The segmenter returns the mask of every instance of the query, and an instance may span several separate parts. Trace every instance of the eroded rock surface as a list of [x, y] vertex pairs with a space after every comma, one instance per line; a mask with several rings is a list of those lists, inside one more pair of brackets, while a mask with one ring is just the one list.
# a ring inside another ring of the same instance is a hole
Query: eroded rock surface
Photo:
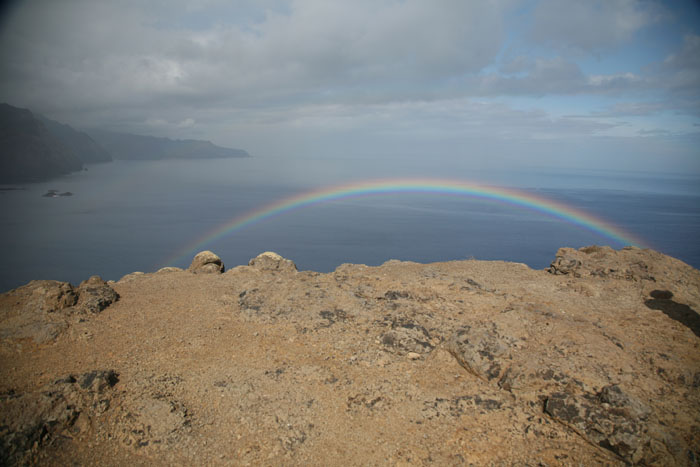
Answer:
[[[697, 465], [700, 448], [700, 272], [679, 261], [650, 250], [591, 247], [578, 250], [561, 248], [548, 271], [536, 271], [517, 263], [470, 261], [425, 264], [390, 261], [378, 267], [345, 264], [328, 274], [297, 270], [293, 262], [269, 251], [222, 274], [191, 274], [178, 269], [130, 275], [111, 285], [94, 276], [76, 288], [57, 282], [35, 282], [0, 296], [0, 439], [5, 463], [212, 465], [248, 464], [287, 465], [540, 465]], [[109, 291], [110, 286], [119, 299], [97, 313]], [[50, 339], [31, 339], [44, 332]]]

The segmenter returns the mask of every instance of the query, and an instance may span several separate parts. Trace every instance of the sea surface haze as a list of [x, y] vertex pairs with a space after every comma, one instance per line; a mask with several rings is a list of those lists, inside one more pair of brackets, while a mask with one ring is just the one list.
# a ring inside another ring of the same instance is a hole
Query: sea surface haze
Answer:
[[[442, 178], [518, 189], [587, 212], [640, 238], [649, 246], [700, 268], [700, 180], [687, 174], [665, 175], [631, 172], [572, 171], [540, 169], [474, 171], [467, 162], [420, 160], [309, 159], [258, 158], [196, 161], [115, 162], [90, 166], [88, 170], [43, 183], [19, 185], [0, 190], [0, 244], [3, 266], [0, 275], [0, 292], [36, 279], [53, 279], [77, 283], [95, 274], [115, 280], [132, 271], [150, 272], [164, 266], [187, 267], [195, 252], [186, 249], [232, 219], [251, 213], [271, 203], [313, 190], [355, 182], [405, 178]], [[300, 270], [331, 271], [344, 262], [377, 265], [391, 259], [431, 262], [472, 258], [523, 262], [536, 269], [548, 266], [559, 247], [601, 244], [618, 248], [625, 246], [616, 240], [554, 217], [503, 203], [468, 197], [413, 193], [393, 193], [332, 201], [284, 213], [231, 232], [204, 246], [223, 258], [228, 268], [244, 263], [261, 252], [271, 250], [295, 261]], [[53, 198], [41, 197], [49, 190], [72, 191], [73, 196]], [[168, 258], [179, 258], [173, 265]]]

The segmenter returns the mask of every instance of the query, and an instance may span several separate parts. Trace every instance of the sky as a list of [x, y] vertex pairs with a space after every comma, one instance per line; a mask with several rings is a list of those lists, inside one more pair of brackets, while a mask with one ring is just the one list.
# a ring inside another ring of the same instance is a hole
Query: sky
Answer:
[[176, 138], [207, 139], [221, 145], [246, 149], [256, 157], [313, 157], [388, 158], [416, 157], [469, 160], [478, 165], [570, 168], [700, 174], [700, 0], [651, 1], [623, 0], [360, 0], [346, 1], [324, 0], [155, 0], [27, 0], [7, 3], [0, 10], [0, 101], [27, 108], [81, 128], [95, 127]]

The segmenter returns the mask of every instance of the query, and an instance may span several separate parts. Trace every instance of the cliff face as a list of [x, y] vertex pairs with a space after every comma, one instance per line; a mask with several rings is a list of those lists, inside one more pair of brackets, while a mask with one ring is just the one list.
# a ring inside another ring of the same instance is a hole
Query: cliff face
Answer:
[[426, 464], [608, 464], [643, 463], [697, 465], [700, 448], [700, 272], [679, 261], [650, 250], [589, 247], [581, 250], [561, 249], [547, 272], [514, 263], [471, 261], [426, 264], [391, 261], [379, 267], [344, 264], [331, 273], [297, 272], [294, 263], [269, 252], [226, 272], [219, 258], [208, 252], [198, 255], [189, 271], [168, 267], [153, 274], [133, 273], [111, 284], [94, 277], [79, 286], [39, 280], [0, 296], [0, 448], [6, 462], [120, 464], [284, 464], [309, 465]]
[[46, 128], [44, 124], [28, 110], [15, 107], [5, 104], [0, 104], [0, 183], [13, 183], [29, 181], [40, 181], [82, 169], [82, 161], [74, 153]]

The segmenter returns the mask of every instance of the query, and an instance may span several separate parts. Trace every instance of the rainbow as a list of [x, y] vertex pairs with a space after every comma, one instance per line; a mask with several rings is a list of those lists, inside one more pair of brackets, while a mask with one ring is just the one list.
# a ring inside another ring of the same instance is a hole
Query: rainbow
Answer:
[[318, 189], [292, 196], [264, 206], [237, 217], [220, 225], [181, 249], [163, 264], [169, 265], [175, 264], [203, 249], [212, 242], [252, 225], [292, 211], [343, 199], [402, 193], [419, 193], [469, 197], [499, 202], [541, 213], [579, 226], [625, 245], [643, 246], [644, 242], [619, 227], [576, 208], [526, 192], [512, 189], [444, 179], [388, 179], [372, 181], [358, 182]]

